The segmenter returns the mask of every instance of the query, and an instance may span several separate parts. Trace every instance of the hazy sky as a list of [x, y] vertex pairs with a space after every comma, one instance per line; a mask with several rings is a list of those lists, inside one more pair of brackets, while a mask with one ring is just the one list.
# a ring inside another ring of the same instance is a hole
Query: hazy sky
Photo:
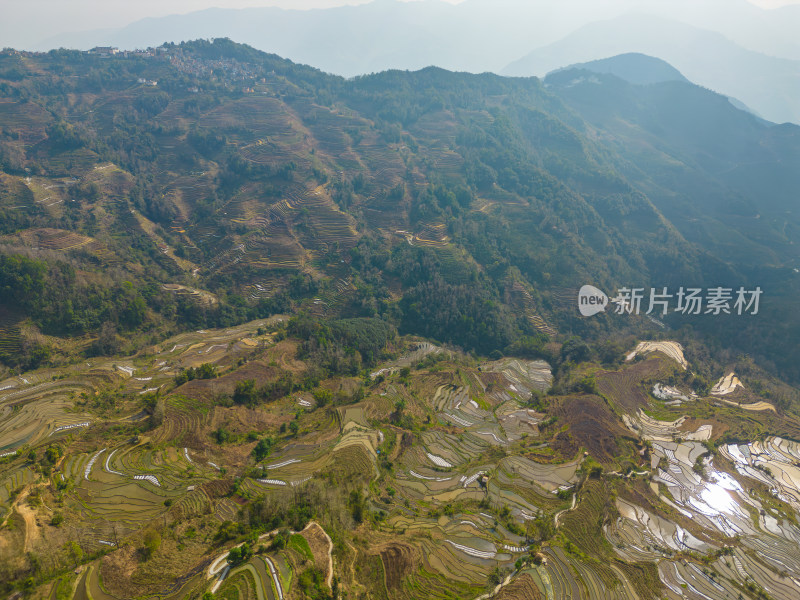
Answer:
[[[241, 8], [259, 6], [278, 6], [297, 9], [320, 8], [364, 3], [370, 0], [0, 0], [0, 46], [24, 47], [64, 32], [120, 27], [147, 16], [162, 16], [170, 14], [189, 12], [211, 7]], [[768, 8], [790, 4], [800, 4], [800, 0], [747, 0], [754, 4]], [[441, 0], [455, 4], [464, 0]]]
[[[149, 16], [155, 17], [190, 12], [212, 7], [235, 8], [270, 6], [298, 9], [326, 8], [335, 6], [363, 4], [371, 0], [0, 0], [0, 47], [27, 47], [46, 38], [66, 32], [120, 27]], [[457, 3], [463, 0], [442, 0], [448, 2]]]

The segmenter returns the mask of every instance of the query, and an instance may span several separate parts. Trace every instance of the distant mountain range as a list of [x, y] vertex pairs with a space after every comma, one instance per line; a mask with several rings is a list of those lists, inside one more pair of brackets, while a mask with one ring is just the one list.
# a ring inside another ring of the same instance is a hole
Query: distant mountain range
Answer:
[[742, 48], [719, 34], [675, 22], [644, 15], [629, 15], [615, 19], [589, 24], [556, 43], [538, 49], [503, 69], [503, 74], [516, 76], [543, 75], [564, 65], [577, 63], [627, 52], [639, 52], [658, 57], [668, 62], [693, 82], [718, 92], [738, 99], [765, 118], [775, 122], [800, 122], [800, 61], [776, 58]]
[[471, 0], [455, 5], [439, 1], [404, 2], [381, 0], [362, 5], [303, 11], [270, 7], [235, 10], [216, 8], [186, 14], [140, 20], [122, 28], [65, 34], [35, 43], [34, 50], [61, 47], [87, 49], [98, 44], [130, 49], [200, 38], [227, 37], [329, 72], [349, 77], [392, 69], [413, 70], [433, 65], [455, 71], [490, 72], [521, 76], [540, 75], [564, 66], [636, 51], [666, 60], [694, 82], [738, 99], [768, 120], [800, 122], [800, 48], [795, 35], [800, 29], [800, 7], [792, 6], [770, 11], [762, 10], [743, 0], [718, 0], [662, 2], [621, 0], [602, 2], [572, 0], [556, 3], [535, 0], [531, 2]]
[[[662, 61], [641, 55], [624, 55], [552, 72], [544, 79], [545, 86], [574, 109], [594, 128], [596, 133], [630, 163], [622, 169], [627, 177], [637, 182], [660, 211], [691, 241], [711, 249], [717, 255], [752, 265], [782, 262], [794, 252], [780, 240], [780, 229], [787, 225], [800, 183], [798, 155], [794, 151], [784, 154], [787, 143], [794, 148], [799, 139], [800, 128], [790, 125], [776, 126], [744, 113], [730, 100], [690, 83], [678, 72]], [[774, 170], [766, 165], [773, 164], [777, 155], [782, 166]], [[742, 236], [760, 240], [758, 249]]]
[[[237, 10], [214, 8], [183, 15], [144, 19], [121, 29], [65, 35], [43, 41], [39, 48], [67, 47], [87, 49], [95, 45], [112, 45], [122, 48], [156, 46], [166, 41], [180, 41], [201, 38], [224, 37], [319, 68], [324, 71], [349, 77], [393, 68], [414, 70], [433, 65], [457, 71], [496, 71], [535, 47], [539, 28], [527, 22], [510, 22], [497, 11], [488, 14], [480, 7], [461, 7], [442, 2], [408, 2], [380, 1], [363, 5], [304, 11], [268, 7]], [[560, 35], [568, 33], [572, 28], [563, 27]], [[545, 41], [555, 41], [561, 36], [553, 36]]]

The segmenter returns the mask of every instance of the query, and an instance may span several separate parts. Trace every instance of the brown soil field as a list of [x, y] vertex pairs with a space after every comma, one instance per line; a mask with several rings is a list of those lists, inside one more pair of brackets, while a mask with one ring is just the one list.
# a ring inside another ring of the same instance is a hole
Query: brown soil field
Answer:
[[538, 588], [535, 584], [532, 578], [528, 575], [522, 575], [510, 584], [502, 589], [495, 597], [496, 600], [541, 600], [542, 596]]
[[714, 419], [704, 419], [692, 417], [688, 417], [680, 427], [680, 431], [689, 433], [697, 431], [702, 425], [711, 425], [713, 429], [712, 432], [712, 439], [716, 439], [719, 438], [727, 432], [730, 428], [728, 425], [721, 421]]
[[270, 413], [265, 410], [252, 409], [242, 406], [234, 406], [230, 407], [214, 406], [209, 430], [214, 430], [221, 426], [223, 426], [233, 433], [244, 433], [252, 431], [266, 431], [277, 428], [283, 423], [291, 420], [290, 416], [284, 417]]
[[25, 562], [24, 554], [18, 550], [25, 545], [25, 523], [20, 515], [13, 511], [6, 521], [8, 526], [4, 526], [0, 533], [0, 576], [5, 575], [7, 569], [9, 574], [12, 569], [22, 567]]
[[114, 552], [103, 557], [100, 563], [101, 574], [104, 585], [111, 593], [124, 594], [128, 588], [130, 579], [137, 567], [139, 562], [138, 551], [131, 545], [127, 545]]
[[17, 504], [15, 508], [18, 513], [22, 518], [25, 524], [25, 536], [24, 551], [26, 552], [32, 549], [36, 544], [41, 536], [41, 532], [34, 512], [25, 502], [24, 496]]
[[214, 379], [196, 379], [188, 382], [176, 388], [176, 392], [196, 399], [209, 400], [217, 393], [233, 393], [236, 383], [243, 380], [252, 379], [260, 386], [267, 382], [273, 381], [279, 377], [281, 371], [275, 367], [269, 366], [261, 361], [253, 361], [238, 369], [233, 373]]
[[398, 588], [401, 584], [404, 577], [411, 573], [413, 568], [413, 551], [411, 547], [404, 544], [396, 543], [392, 543], [381, 549], [380, 554], [384, 567], [387, 590], [391, 591]]
[[602, 371], [597, 373], [596, 379], [600, 392], [610, 400], [628, 412], [634, 412], [639, 408], [644, 408], [649, 404], [650, 399], [642, 385], [642, 381], [653, 379], [668, 374], [672, 368], [668, 360], [659, 356], [651, 356], [646, 359], [629, 365], [623, 365], [619, 371]]
[[289, 340], [285, 340], [280, 342], [273, 347], [268, 349], [265, 354], [265, 361], [268, 363], [275, 361], [281, 369], [295, 373], [305, 370], [306, 366], [303, 362], [295, 359], [299, 343]]
[[566, 458], [572, 458], [583, 448], [596, 460], [602, 464], [614, 464], [622, 451], [618, 439], [631, 438], [630, 434], [601, 397], [583, 396], [561, 398], [558, 406], [552, 414], [558, 417], [555, 428], [560, 429], [566, 425], [567, 429], [558, 433], [551, 446]]

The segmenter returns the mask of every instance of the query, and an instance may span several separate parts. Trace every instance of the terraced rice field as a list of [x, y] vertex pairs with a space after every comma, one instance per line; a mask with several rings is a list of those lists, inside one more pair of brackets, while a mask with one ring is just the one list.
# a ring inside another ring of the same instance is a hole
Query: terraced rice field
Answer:
[[[133, 532], [168, 511], [175, 518], [190, 518], [211, 511], [210, 499], [204, 485], [216, 477], [211, 467], [204, 468], [186, 459], [186, 454], [170, 447], [165, 451], [155, 451], [142, 444], [113, 448], [104, 448], [92, 453], [67, 455], [63, 465], [63, 476], [74, 485], [74, 495], [68, 505], [70, 511], [80, 516], [84, 523], [85, 541], [97, 547], [123, 533]], [[165, 503], [172, 505], [168, 510]]]
[[51, 176], [64, 176], [90, 173], [92, 169], [101, 158], [97, 153], [87, 148], [79, 148], [77, 149], [48, 155], [43, 160], [48, 172]]
[[218, 304], [218, 298], [213, 294], [204, 290], [200, 290], [193, 288], [177, 284], [163, 284], [162, 288], [177, 295], [187, 296], [199, 304], [210, 306]]
[[775, 437], [771, 437], [763, 442], [755, 442], [745, 445], [730, 444], [720, 448], [721, 454], [733, 462], [738, 472], [750, 478], [763, 483], [773, 490], [778, 498], [792, 505], [796, 510], [800, 508], [800, 463], [800, 444]]
[[287, 226], [282, 223], [275, 223], [263, 229], [261, 233], [255, 233], [248, 236], [245, 241], [245, 252], [240, 256], [239, 261], [261, 268], [276, 269], [301, 269], [305, 262], [305, 251], [290, 232]]
[[667, 341], [653, 342], [647, 341], [645, 342], [640, 342], [637, 346], [625, 359], [629, 361], [638, 355], [645, 356], [655, 352], [659, 352], [672, 359], [685, 369], [688, 365], [683, 352], [683, 348], [679, 343]]
[[339, 308], [349, 300], [353, 295], [355, 288], [352, 281], [339, 278], [325, 287], [320, 295], [314, 298], [312, 312], [316, 316], [326, 316], [330, 314], [335, 314], [336, 309]]
[[35, 480], [35, 472], [28, 466], [22, 466], [19, 461], [15, 461], [14, 465], [9, 469], [4, 468], [0, 476], [0, 523], [3, 523], [10, 514], [11, 510], [11, 504], [16, 493], [25, 486]]
[[504, 359], [499, 361], [482, 365], [480, 370], [497, 373], [501, 373], [508, 383], [508, 390], [524, 399], [530, 396], [531, 390], [546, 391], [550, 386], [553, 378], [549, 364], [543, 361], [527, 361], [515, 359]]
[[328, 195], [324, 187], [320, 186], [312, 190], [290, 193], [289, 199], [294, 210], [299, 211], [308, 211], [306, 217], [316, 243], [314, 247], [321, 243], [327, 251], [334, 246], [344, 249], [354, 246], [356, 242], [355, 232], [352, 218], [339, 210]]
[[527, 319], [536, 330], [550, 337], [557, 335], [557, 331], [545, 321], [537, 308], [536, 303], [531, 293], [524, 285], [515, 280], [511, 286], [511, 290], [514, 300], [524, 313]]
[[33, 193], [22, 178], [0, 173], [0, 205], [9, 210], [21, 210], [25, 211], [38, 210]]
[[347, 132], [366, 131], [369, 127], [369, 123], [362, 119], [357, 117], [331, 110], [325, 107], [309, 106], [307, 110], [302, 112], [303, 123], [313, 136], [315, 140], [317, 150], [324, 154], [338, 167], [343, 170], [364, 168], [357, 155], [352, 149], [353, 139]]
[[171, 178], [169, 184], [163, 188], [165, 194], [179, 195], [181, 203], [186, 206], [195, 206], [207, 198], [213, 183], [213, 177], [211, 172], [204, 172], [201, 174], [191, 175], [175, 178]]
[[86, 415], [72, 412], [73, 402], [71, 396], [91, 389], [86, 384], [75, 381], [63, 380], [56, 382], [47, 382], [32, 386], [21, 383], [15, 387], [0, 393], [0, 453], [16, 449], [25, 444], [31, 445], [69, 431], [74, 426], [81, 426], [89, 421]]
[[68, 251], [88, 246], [94, 241], [91, 237], [80, 235], [76, 233], [64, 230], [44, 228], [46, 229], [30, 229], [26, 230], [18, 236], [23, 244], [32, 247], [58, 251]]
[[724, 396], [733, 392], [738, 388], [743, 386], [743, 385], [737, 376], [732, 372], [722, 378], [712, 387], [710, 394], [717, 396]]
[[21, 336], [19, 328], [19, 317], [12, 312], [5, 309], [0, 308], [0, 354], [12, 356], [21, 349]]
[[[625, 420], [631, 430], [652, 444], [651, 467], [653, 471], [651, 488], [662, 504], [644, 507], [628, 500], [616, 499], [617, 519], [604, 525], [605, 534], [618, 556], [628, 561], [646, 561], [658, 564], [659, 577], [668, 598], [737, 598], [744, 587], [754, 584], [776, 598], [793, 598], [800, 586], [800, 556], [796, 549], [797, 527], [778, 517], [770, 496], [797, 510], [800, 505], [800, 475], [796, 466], [800, 453], [797, 443], [773, 437], [761, 442], [721, 445], [718, 457], [712, 457], [701, 442], [713, 436], [713, 426], [703, 425], [695, 431], [685, 431], [683, 417], [671, 422], [654, 420], [640, 412], [637, 417], [626, 415]], [[695, 562], [677, 559], [684, 555], [716, 556], [732, 539], [741, 539], [743, 544], [715, 559], [710, 570]], [[733, 465], [733, 471], [726, 471], [722, 465]], [[759, 484], [767, 493], [756, 492]]]
[[266, 574], [262, 572], [264, 567], [263, 562], [259, 559], [255, 559], [249, 563], [238, 568], [229, 574], [222, 586], [216, 590], [218, 597], [234, 600], [264, 600], [268, 597], [266, 591], [265, 582], [269, 583], [269, 578], [266, 578]]
[[50, 115], [35, 103], [23, 103], [4, 100], [0, 102], [0, 126], [9, 131], [18, 133], [22, 144], [26, 146], [30, 146], [45, 139], [46, 135], [45, 129], [52, 119]]
[[386, 363], [378, 370], [371, 373], [369, 377], [374, 378], [380, 375], [384, 375], [394, 373], [398, 371], [403, 367], [409, 367], [418, 363], [430, 355], [438, 355], [449, 352], [440, 347], [428, 342], [419, 342], [411, 345], [407, 353], [398, 358], [397, 360]]
[[250, 202], [244, 198], [232, 202], [225, 210], [234, 222], [247, 224], [256, 229], [209, 262], [205, 267], [212, 271], [222, 268], [232, 268], [241, 263], [260, 268], [277, 269], [300, 269], [304, 266], [309, 250], [313, 257], [319, 258], [332, 251], [343, 251], [355, 245], [356, 237], [351, 218], [338, 210], [323, 187], [308, 189], [299, 186], [286, 189], [284, 200], [270, 206], [266, 215], [250, 211]]
[[292, 162], [301, 170], [310, 170], [310, 148], [308, 132], [300, 121], [282, 101], [276, 99], [263, 96], [259, 97], [246, 97], [211, 110], [200, 119], [200, 126], [225, 131], [226, 135], [238, 145], [241, 155], [246, 159], [256, 164], [281, 167]]
[[412, 239], [414, 245], [433, 247], [443, 247], [447, 245], [449, 238], [446, 226], [442, 223], [433, 223], [426, 226], [415, 233]]
[[[761, 442], [720, 445], [716, 456], [709, 453], [724, 426], [693, 414], [660, 421], [626, 398], [679, 367], [672, 359], [655, 355], [597, 376], [609, 400], [593, 395], [549, 396], [533, 410], [527, 401], [552, 385], [552, 375], [546, 362], [508, 359], [478, 363], [429, 343], [403, 340], [399, 356], [374, 370], [359, 403], [318, 406], [304, 390], [250, 412], [243, 407], [220, 407], [213, 390], [230, 389], [241, 378], [268, 380], [281, 371], [270, 335], [255, 330], [279, 322], [263, 320], [230, 329], [184, 333], [138, 357], [99, 359], [70, 367], [72, 376], [45, 370], [0, 382], [0, 434], [11, 432], [11, 451], [27, 443], [43, 448], [55, 441], [65, 450], [52, 476], [65, 488], [59, 507], [72, 527], [80, 527], [83, 551], [112, 550], [115, 538], [137, 540], [155, 523], [175, 533], [174, 543], [193, 544], [185, 534], [191, 522], [194, 536], [213, 536], [222, 523], [241, 521], [253, 499], [280, 502], [310, 494], [330, 494], [332, 508], [342, 501], [345, 527], [355, 532], [334, 554], [333, 573], [344, 581], [352, 563], [352, 587], [379, 598], [477, 598], [493, 592], [488, 577], [499, 577], [498, 597], [624, 599], [735, 597], [747, 584], [757, 585], [775, 598], [790, 600], [800, 577], [800, 531], [787, 514], [800, 508], [800, 446], [786, 438], [770, 437]], [[168, 595], [177, 597], [182, 589], [215, 589], [215, 596], [287, 600], [298, 595], [297, 576], [311, 564], [327, 566], [325, 555], [296, 541], [284, 550], [261, 553], [243, 565], [206, 579], [207, 557], [198, 560]], [[131, 407], [146, 390], [167, 390], [159, 402], [164, 418], [149, 432], [132, 434], [131, 410], [115, 416], [75, 412], [75, 401], [113, 387]], [[31, 494], [40, 476], [23, 455], [0, 458], [0, 520], [10, 515], [15, 493]], [[173, 389], [173, 377], [181, 368], [214, 362], [224, 374], [215, 381], [196, 380]], [[268, 457], [256, 463], [250, 455], [256, 440], [247, 435], [257, 422], [277, 442]], [[78, 596], [108, 598], [96, 571], [89, 571], [78, 584]], [[349, 493], [363, 483], [363, 524], [350, 521]], [[391, 415], [401, 398], [416, 427], [406, 430]], [[701, 398], [679, 405], [694, 411], [732, 411]], [[220, 426], [229, 427], [237, 441], [220, 444], [210, 435]], [[280, 433], [279, 426], [298, 418], [298, 434]], [[408, 381], [398, 375], [403, 366], [415, 372]], [[344, 497], [337, 497], [331, 482], [345, 486]], [[214, 549], [222, 555], [241, 538]], [[26, 513], [41, 521], [45, 508]], [[526, 563], [533, 551], [542, 564]], [[424, 359], [438, 357], [432, 369]], [[328, 507], [313, 518], [328, 517]], [[118, 426], [124, 435], [108, 433]], [[174, 544], [168, 533], [162, 544]]]
[[665, 401], [666, 405], [671, 406], [677, 406], [684, 402], [689, 402], [697, 400], [697, 395], [692, 392], [687, 392], [685, 393], [674, 387], [656, 383], [653, 388], [652, 393], [655, 398]]

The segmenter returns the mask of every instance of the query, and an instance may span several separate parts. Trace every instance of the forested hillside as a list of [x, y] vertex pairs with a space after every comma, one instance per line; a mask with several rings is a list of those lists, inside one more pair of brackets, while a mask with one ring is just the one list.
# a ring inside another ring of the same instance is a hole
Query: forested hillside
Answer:
[[521, 348], [542, 356], [547, 341], [660, 328], [643, 317], [576, 318], [576, 288], [590, 282], [610, 292], [622, 286], [758, 286], [766, 287], [761, 318], [668, 320], [675, 329], [687, 323], [788, 377], [798, 377], [794, 351], [776, 331], [798, 325], [793, 315], [783, 318], [797, 284], [796, 216], [790, 212], [800, 141], [796, 126], [772, 126], [734, 108], [723, 98], [681, 81], [638, 87], [609, 76], [563, 71], [546, 81], [457, 74], [432, 68], [417, 72], [388, 72], [347, 81], [220, 39], [113, 56], [60, 51], [34, 55], [5, 51], [0, 58], [0, 137], [3, 359], [7, 366], [24, 367], [141, 346], [180, 329], [230, 325], [280, 312], [304, 311], [320, 317], [375, 317], [400, 329], [485, 354]]

